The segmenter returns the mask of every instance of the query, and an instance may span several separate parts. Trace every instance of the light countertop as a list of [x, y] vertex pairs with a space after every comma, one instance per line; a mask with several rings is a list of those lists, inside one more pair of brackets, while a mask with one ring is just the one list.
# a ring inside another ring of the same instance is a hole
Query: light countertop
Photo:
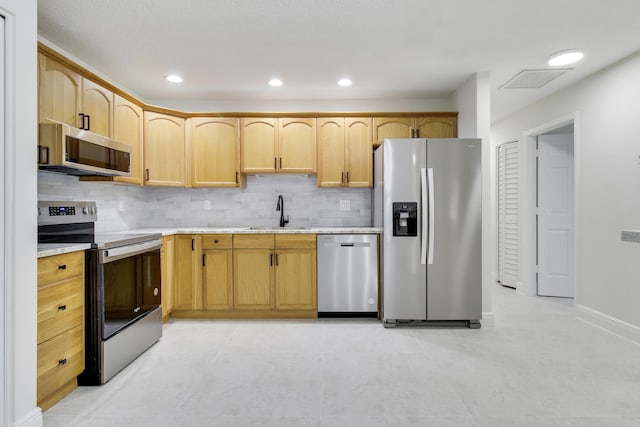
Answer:
[[38, 258], [74, 252], [79, 251], [83, 251], [91, 248], [91, 244], [87, 243], [70, 243], [68, 244], [38, 244], [37, 249], [37, 254]]
[[[165, 236], [180, 234], [269, 234], [273, 233], [282, 234], [373, 234], [382, 232], [382, 228], [372, 227], [286, 227], [282, 228], [278, 227], [165, 227], [160, 228], [143, 228], [127, 230], [122, 231], [121, 233], [159, 233]], [[69, 244], [38, 244], [38, 258], [90, 249], [91, 245], [87, 243], [73, 243]]]
[[284, 234], [368, 234], [381, 233], [383, 229], [375, 227], [273, 227], [169, 227], [165, 228], [144, 228], [128, 230], [126, 232], [137, 233], [160, 233], [164, 236], [179, 234], [269, 234], [273, 233]]

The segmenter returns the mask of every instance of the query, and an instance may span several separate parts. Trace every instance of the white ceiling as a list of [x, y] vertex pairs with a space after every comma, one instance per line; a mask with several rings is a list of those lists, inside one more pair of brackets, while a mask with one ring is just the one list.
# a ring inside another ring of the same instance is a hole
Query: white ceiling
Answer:
[[[188, 100], [241, 100], [420, 99], [445, 98], [476, 72], [491, 72], [492, 121], [547, 95], [637, 51], [640, 47], [640, 0], [215, 0], [38, 0], [39, 35], [75, 56], [148, 102], [165, 99]], [[500, 86], [522, 69], [548, 68], [545, 63], [550, 54], [567, 48], [582, 48], [587, 56], [570, 71], [541, 89], [498, 90]], [[179, 85], [167, 83], [163, 77], [172, 72], [181, 74], [186, 81]], [[355, 84], [347, 88], [338, 87], [335, 82], [344, 75], [350, 77]], [[282, 88], [268, 87], [266, 82], [276, 75], [286, 83]]]

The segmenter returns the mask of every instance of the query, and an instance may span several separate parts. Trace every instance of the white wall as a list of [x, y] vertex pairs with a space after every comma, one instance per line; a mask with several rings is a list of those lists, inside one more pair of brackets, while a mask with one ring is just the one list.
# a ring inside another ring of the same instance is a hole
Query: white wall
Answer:
[[36, 405], [36, 363], [37, 275], [36, 252], [37, 238], [36, 215], [36, 163], [35, 148], [37, 141], [37, 0], [0, 0], [0, 7], [7, 18], [7, 116], [6, 120], [7, 136], [6, 163], [3, 167], [6, 181], [6, 201], [3, 207], [6, 229], [5, 252], [6, 256], [5, 285], [5, 305], [3, 309], [6, 325], [3, 358], [5, 369], [5, 411], [3, 423], [9, 426], [42, 426], [42, 415]]
[[579, 117], [575, 130], [576, 137], [575, 158], [576, 180], [576, 304], [617, 324], [640, 331], [640, 287], [637, 282], [640, 274], [640, 244], [620, 242], [621, 229], [640, 229], [640, 166], [638, 158], [640, 152], [640, 54], [638, 53], [582, 81], [552, 95], [492, 125], [492, 142], [497, 144], [511, 140], [523, 141], [525, 131], [571, 116]]
[[492, 153], [490, 141], [490, 88], [489, 73], [482, 73], [475, 74], [452, 95], [450, 100], [453, 110], [459, 112], [458, 119], [458, 136], [462, 138], [482, 138], [482, 169], [483, 191], [482, 202], [483, 206], [482, 231], [482, 298], [483, 326], [492, 326], [494, 322], [494, 316], [492, 310], [492, 289], [497, 279], [496, 226], [495, 209], [491, 208], [495, 205], [495, 174], [491, 172], [495, 169], [495, 157]]

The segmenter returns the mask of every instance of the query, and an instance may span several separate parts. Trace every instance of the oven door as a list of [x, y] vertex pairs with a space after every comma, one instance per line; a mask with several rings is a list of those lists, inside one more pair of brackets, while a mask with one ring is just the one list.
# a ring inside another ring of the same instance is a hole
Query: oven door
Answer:
[[99, 263], [102, 271], [103, 305], [104, 320], [103, 327], [103, 340], [107, 339], [139, 318], [160, 305], [161, 301], [161, 294], [160, 239], [111, 249], [100, 250], [98, 255]]

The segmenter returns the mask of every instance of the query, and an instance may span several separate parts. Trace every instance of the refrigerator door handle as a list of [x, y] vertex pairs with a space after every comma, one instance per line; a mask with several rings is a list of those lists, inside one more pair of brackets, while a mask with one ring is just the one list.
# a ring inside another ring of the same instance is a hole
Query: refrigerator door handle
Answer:
[[428, 197], [427, 192], [427, 172], [426, 168], [421, 168], [421, 191], [422, 195], [421, 200], [421, 210], [422, 214], [421, 229], [421, 244], [420, 261], [422, 265], [426, 264], [427, 260], [427, 225], [429, 221], [427, 204]]
[[434, 249], [435, 213], [434, 196], [434, 181], [433, 168], [428, 168], [428, 202], [429, 206], [428, 231], [428, 264], [433, 265]]

